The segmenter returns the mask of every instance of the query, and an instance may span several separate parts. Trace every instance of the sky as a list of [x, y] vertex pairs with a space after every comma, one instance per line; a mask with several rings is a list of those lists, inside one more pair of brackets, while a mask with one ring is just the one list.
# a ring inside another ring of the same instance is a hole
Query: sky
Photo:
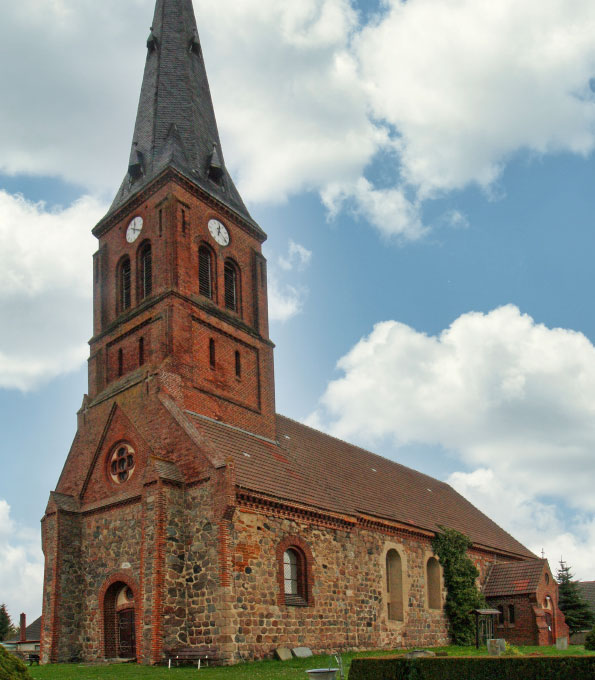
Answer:
[[[595, 580], [595, 266], [595, 4], [588, 0], [300, 0], [193, 0], [227, 164], [252, 215], [268, 235], [269, 299], [275, 354], [277, 411], [446, 481], [537, 554], [545, 554], [555, 571], [561, 556], [580, 580]], [[126, 171], [154, 0], [24, 0], [0, 4], [0, 569], [0, 597], [16, 621], [21, 610], [34, 619], [41, 613], [42, 559], [39, 523], [75, 433], [76, 415], [86, 389], [87, 342], [91, 334], [91, 257], [96, 245], [90, 231], [106, 211]]]

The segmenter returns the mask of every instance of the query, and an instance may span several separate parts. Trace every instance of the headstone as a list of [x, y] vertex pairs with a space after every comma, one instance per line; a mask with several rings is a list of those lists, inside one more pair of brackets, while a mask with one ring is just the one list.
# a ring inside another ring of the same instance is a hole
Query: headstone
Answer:
[[429, 650], [413, 650], [404, 655], [405, 658], [426, 658], [435, 657], [436, 655], [435, 653]]
[[308, 658], [313, 656], [311, 649], [307, 647], [298, 647], [291, 650], [293, 654], [296, 658]]
[[488, 654], [492, 656], [499, 656], [506, 651], [506, 643], [504, 639], [488, 639], [487, 644]]
[[287, 661], [292, 659], [292, 653], [290, 649], [282, 647], [275, 650], [275, 654], [277, 658], [278, 659], [282, 661]]
[[566, 637], [561, 637], [556, 640], [556, 649], [559, 650], [567, 650], [568, 648], [568, 638]]

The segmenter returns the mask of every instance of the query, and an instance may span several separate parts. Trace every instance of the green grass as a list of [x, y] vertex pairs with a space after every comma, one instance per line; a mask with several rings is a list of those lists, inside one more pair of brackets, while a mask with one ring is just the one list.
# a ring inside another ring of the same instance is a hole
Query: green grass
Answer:
[[[333, 667], [337, 664], [328, 656], [318, 656], [303, 660], [295, 659], [287, 662], [265, 661], [241, 664], [231, 667], [201, 668], [199, 676], [195, 667], [172, 668], [139, 666], [131, 664], [88, 666], [78, 664], [68, 665], [34, 666], [29, 670], [34, 680], [125, 680], [132, 679], [155, 680], [184, 680], [191, 677], [200, 680], [308, 680], [304, 670], [315, 668], [328, 667], [331, 662]], [[523, 654], [556, 655], [594, 655], [595, 652], [586, 651], [583, 646], [572, 646], [566, 651], [558, 651], [553, 647], [518, 647]], [[487, 650], [483, 648], [478, 651], [473, 647], [451, 647], [435, 648], [434, 651], [447, 651], [450, 656], [487, 655]], [[383, 656], [389, 654], [402, 654], [407, 650], [383, 651], [344, 654], [343, 659], [346, 675], [352, 659], [356, 656]]]

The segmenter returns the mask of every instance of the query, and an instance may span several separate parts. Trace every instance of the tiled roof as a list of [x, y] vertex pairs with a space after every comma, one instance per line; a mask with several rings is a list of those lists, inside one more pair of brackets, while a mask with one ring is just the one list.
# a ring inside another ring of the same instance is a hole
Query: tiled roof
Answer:
[[231, 458], [235, 464], [237, 486], [280, 499], [354, 517], [364, 514], [409, 525], [433, 532], [441, 525], [456, 529], [468, 535], [474, 543], [527, 558], [534, 555], [454, 490], [445, 483], [313, 429], [282, 416], [277, 416], [278, 443], [265, 439], [198, 415], [187, 412], [198, 432], [210, 441], [225, 459]]
[[[169, 167], [176, 169], [188, 179], [237, 213], [257, 230], [261, 231], [249, 214], [225, 166], [213, 105], [191, 0], [157, 0], [150, 38], [129, 163], [129, 170], [108, 213], [113, 212]], [[212, 174], [213, 170], [220, 175], [215, 182]]]
[[494, 564], [489, 573], [484, 589], [484, 596], [489, 597], [508, 596], [520, 594], [526, 594], [535, 592], [548, 561], [544, 559], [533, 559], [520, 562]]
[[595, 581], [590, 581], [588, 582], [580, 582], [578, 583], [581, 593], [583, 597], [589, 604], [594, 614], [595, 614]]

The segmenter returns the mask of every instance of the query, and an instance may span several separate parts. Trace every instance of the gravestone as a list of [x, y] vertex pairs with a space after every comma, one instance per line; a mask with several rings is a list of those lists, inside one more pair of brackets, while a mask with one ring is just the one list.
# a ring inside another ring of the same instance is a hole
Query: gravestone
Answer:
[[568, 648], [568, 638], [566, 637], [561, 637], [556, 640], [556, 649], [559, 650], [567, 650]]
[[488, 654], [494, 656], [499, 656], [506, 651], [506, 643], [504, 639], [488, 639], [487, 642]]
[[311, 649], [307, 647], [298, 647], [291, 650], [293, 654], [296, 658], [308, 658], [313, 656]]
[[282, 661], [287, 661], [292, 659], [292, 653], [290, 649], [282, 647], [275, 650], [275, 654], [278, 659]]

